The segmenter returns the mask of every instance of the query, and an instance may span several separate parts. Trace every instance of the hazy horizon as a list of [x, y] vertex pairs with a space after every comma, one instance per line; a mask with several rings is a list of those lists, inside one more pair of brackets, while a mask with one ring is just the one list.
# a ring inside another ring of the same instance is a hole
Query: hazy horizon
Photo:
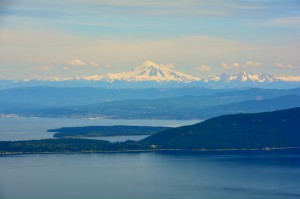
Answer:
[[42, 1], [32, 0], [19, 0], [9, 1], [5, 0], [0, 3], [0, 72], [0, 79], [17, 79], [46, 78], [57, 76], [65, 77], [112, 73], [127, 71], [147, 60], [153, 61], [159, 64], [170, 65], [176, 70], [198, 77], [204, 78], [225, 72], [231, 74], [243, 71], [251, 73], [267, 73], [277, 75], [300, 75], [300, 58], [298, 54], [300, 46], [300, 3], [295, 0], [233, 0], [227, 1], [223, 0], [211, 1], [206, 0], [176, 1], [167, 0], [163, 1], [133, 0], [126, 1], [114, 0], [110, 1], [82, 0], [69, 1], [47, 0]]

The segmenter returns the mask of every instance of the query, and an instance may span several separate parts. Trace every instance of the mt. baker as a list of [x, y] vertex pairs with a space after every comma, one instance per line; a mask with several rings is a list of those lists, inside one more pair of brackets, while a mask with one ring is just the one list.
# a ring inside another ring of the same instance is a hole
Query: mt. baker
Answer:
[[293, 88], [298, 88], [300, 85], [300, 76], [298, 75], [291, 76], [264, 74], [254, 74], [243, 72], [229, 75], [225, 73], [215, 76], [208, 77], [203, 79], [196, 77], [174, 70], [172, 65], [157, 64], [151, 61], [147, 61], [127, 72], [111, 73], [102, 75], [98, 74], [87, 76], [65, 77], [52, 77], [45, 79], [38, 79], [22, 80], [18, 81], [14, 80], [0, 80], [0, 89], [20, 87], [45, 86], [66, 87], [88, 87], [121, 88], [155, 88], [162, 87], [166, 88], [183, 87], [189, 86], [190, 87], [224, 88], [247, 87], [274, 88], [288, 89]]
[[189, 83], [193, 82], [214, 83], [251, 83], [262, 83], [285, 82], [300, 82], [300, 76], [291, 76], [293, 77], [285, 76], [278, 76], [266, 74], [254, 74], [243, 72], [237, 74], [231, 75], [227, 75], [226, 73], [216, 76], [210, 77], [203, 79], [186, 74], [172, 69], [172, 65], [157, 64], [151, 61], [146, 61], [132, 70], [127, 72], [114, 73], [110, 73], [105, 75], [94, 75], [88, 76], [76, 77], [77, 80], [91, 80], [111, 82], [117, 81], [136, 82], [168, 82]]
[[166, 65], [160, 65], [150, 61], [145, 61], [145, 62], [138, 66], [134, 69], [128, 72], [114, 73], [110, 73], [106, 75], [97, 75], [81, 77], [81, 79], [88, 80], [98, 80], [115, 81], [117, 80], [122, 81], [137, 82], [144, 81], [167, 82], [171, 81], [182, 82], [186, 83], [194, 81], [198, 81], [201, 79], [172, 69]]

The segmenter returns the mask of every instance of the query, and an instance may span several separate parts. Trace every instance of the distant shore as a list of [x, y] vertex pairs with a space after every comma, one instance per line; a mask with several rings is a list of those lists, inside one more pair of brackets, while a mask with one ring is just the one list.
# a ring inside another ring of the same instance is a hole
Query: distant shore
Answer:
[[248, 149], [156, 149], [134, 150], [116, 150], [88, 151], [81, 151], [75, 152], [77, 151], [71, 152], [68, 151], [64, 152], [11, 152], [0, 152], [0, 155], [20, 155], [41, 154], [99, 154], [104, 153], [102, 154], [109, 153], [141, 153], [158, 152], [156, 153], [165, 152], [173, 152], [192, 153], [203, 154], [207, 155], [211, 154], [214, 155], [218, 154], [223, 155], [227, 154], [229, 155], [239, 153], [237, 154], [242, 154], [246, 155], [248, 154], [252, 154], [256, 152], [264, 152], [268, 153], [269, 152], [273, 154], [276, 153], [292, 152], [292, 154], [300, 154], [300, 147], [274, 147], [276, 148]]

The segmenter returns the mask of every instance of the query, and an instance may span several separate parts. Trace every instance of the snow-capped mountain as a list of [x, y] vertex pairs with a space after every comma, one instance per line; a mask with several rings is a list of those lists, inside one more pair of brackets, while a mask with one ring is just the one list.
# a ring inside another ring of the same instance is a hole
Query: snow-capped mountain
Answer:
[[235, 84], [239, 83], [248, 84], [250, 83], [255, 84], [261, 84], [279, 82], [300, 82], [300, 76], [278, 76], [267, 74], [255, 74], [243, 72], [237, 74], [229, 75], [225, 73], [215, 76], [210, 77], [203, 79], [196, 77], [177, 71], [173, 69], [172, 65], [157, 64], [151, 61], [146, 61], [140, 65], [136, 67], [132, 70], [127, 72], [113, 73], [109, 73], [105, 75], [95, 75], [89, 76], [77, 77], [74, 79], [81, 80], [88, 80], [101, 81], [112, 82], [116, 81], [135, 82], [183, 82], [181, 83], [201, 82], [209, 84], [210, 83], [224, 83]]
[[139, 82], [145, 81], [160, 82], [168, 82], [172, 81], [177, 82], [182, 82], [186, 83], [194, 81], [198, 81], [201, 79], [172, 69], [171, 65], [167, 65], [157, 64], [151, 61], [145, 61], [145, 62], [138, 66], [132, 70], [127, 72], [114, 73], [110, 73], [106, 75], [98, 75], [88, 76], [82, 77], [82, 79], [89, 80], [103, 80], [111, 82], [118, 80], [118, 81]]
[[204, 81], [208, 82], [212, 81], [215, 82], [238, 82], [242, 83], [247, 82], [255, 82], [260, 83], [275, 82], [280, 80], [279, 78], [273, 75], [265, 74], [255, 74], [243, 72], [240, 73], [232, 75], [227, 75], [229, 74], [224, 73], [218, 76], [209, 77], [209, 78]]
[[272, 88], [293, 88], [300, 87], [300, 76], [271, 75], [269, 74], [255, 74], [243, 72], [231, 75], [224, 73], [223, 74], [202, 79], [174, 70], [172, 65], [157, 64], [151, 61], [147, 61], [131, 70], [131, 71], [118, 73], [98, 74], [87, 76], [66, 77], [60, 76], [52, 77], [45, 79], [33, 79], [17, 81], [13, 80], [0, 80], [0, 89], [9, 88], [29, 86], [38, 86], [77, 87], [85, 86], [113, 88], [149, 88], [164, 87], [168, 88], [189, 86], [193, 87], [222, 88], [249, 87]]

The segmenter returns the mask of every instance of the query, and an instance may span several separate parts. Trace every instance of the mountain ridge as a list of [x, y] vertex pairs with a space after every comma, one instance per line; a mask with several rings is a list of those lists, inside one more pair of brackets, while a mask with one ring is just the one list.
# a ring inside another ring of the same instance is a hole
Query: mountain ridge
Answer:
[[[197, 96], [189, 95], [187, 93], [183, 94], [184, 90], [179, 90], [172, 94], [172, 96], [168, 95], [168, 90], [165, 90], [160, 93], [155, 92], [161, 96], [157, 98], [147, 99], [122, 99], [97, 103], [92, 103], [80, 105], [71, 105], [73, 98], [63, 101], [65, 106], [47, 107], [41, 107], [31, 111], [16, 108], [28, 97], [16, 95], [15, 91], [19, 94], [19, 89], [14, 91], [13, 95], [2, 95], [9, 96], [10, 102], [2, 102], [2, 106], [0, 106], [0, 112], [6, 113], [23, 114], [34, 114], [34, 116], [61, 117], [84, 117], [89, 118], [98, 117], [126, 119], [163, 119], [204, 119], [228, 113], [232, 113], [260, 111], [269, 111], [295, 107], [300, 106], [299, 94], [299, 89], [286, 90], [264, 89], [258, 89], [236, 90], [232, 91], [228, 90], [225, 92], [209, 93]], [[138, 96], [143, 97], [151, 93], [151, 89], [144, 92], [130, 93], [131, 96]], [[51, 105], [57, 97], [58, 100], [62, 99], [56, 94], [49, 95]], [[41, 98], [43, 103], [40, 105], [46, 105], [43, 100], [48, 98]], [[15, 104], [11, 103], [13, 99], [20, 100], [15, 102]], [[93, 92], [91, 96], [86, 99], [93, 99]], [[33, 102], [31, 97], [27, 103]], [[160, 94], [165, 93], [165, 98]], [[182, 96], [176, 96], [181, 92]], [[40, 104], [39, 101], [35, 101], [36, 104]], [[194, 90], [200, 92], [202, 90]], [[32, 96], [32, 92], [28, 93]], [[106, 98], [103, 94], [102, 98]], [[62, 91], [67, 92], [67, 90]]]
[[230, 75], [224, 73], [218, 76], [209, 77], [206, 81], [216, 81], [231, 82], [235, 81], [242, 82], [251, 81], [260, 83], [265, 82], [270, 82], [279, 81], [279, 80], [276, 76], [267, 74], [259, 74], [247, 73], [244, 71], [236, 74]]
[[36, 79], [14, 80], [8, 80], [0, 79], [0, 89], [5, 89], [9, 88], [22, 87], [48, 86], [63, 87], [93, 87], [116, 88], [169, 88], [192, 87], [202, 87], [218, 89], [223, 88], [257, 87], [264, 88], [282, 88], [286, 89], [295, 88], [300, 86], [300, 76], [295, 75], [291, 76], [283, 75], [261, 74], [248, 73], [244, 71], [239, 73], [230, 75], [225, 73], [218, 75], [202, 78], [194, 76], [175, 70], [173, 64], [157, 64], [151, 61], [147, 61], [129, 71], [125, 72], [102, 74], [96, 74], [84, 76], [65, 77], [59, 76], [55, 76], [44, 79], [40, 78]]
[[195, 77], [185, 73], [177, 71], [173, 69], [173, 65], [169, 64], [170, 65], [157, 64], [151, 61], [146, 61], [132, 70], [127, 72], [113, 73], [109, 73], [105, 75], [96, 75], [77, 77], [77, 79], [89, 80], [102, 81], [114, 82], [115, 81], [140, 82], [146, 81], [163, 82], [167, 82], [171, 81], [188, 83], [193, 82], [207, 82], [205, 83], [214, 82], [222, 82], [226, 83], [233, 82], [253, 82], [262, 83], [269, 82], [269, 83], [281, 81], [286, 82], [300, 82], [300, 76], [294, 76], [274, 75], [261, 73], [259, 74], [248, 73], [244, 71], [236, 74], [230, 75], [223, 73], [220, 75], [212, 76], [207, 78], [203, 78]]

